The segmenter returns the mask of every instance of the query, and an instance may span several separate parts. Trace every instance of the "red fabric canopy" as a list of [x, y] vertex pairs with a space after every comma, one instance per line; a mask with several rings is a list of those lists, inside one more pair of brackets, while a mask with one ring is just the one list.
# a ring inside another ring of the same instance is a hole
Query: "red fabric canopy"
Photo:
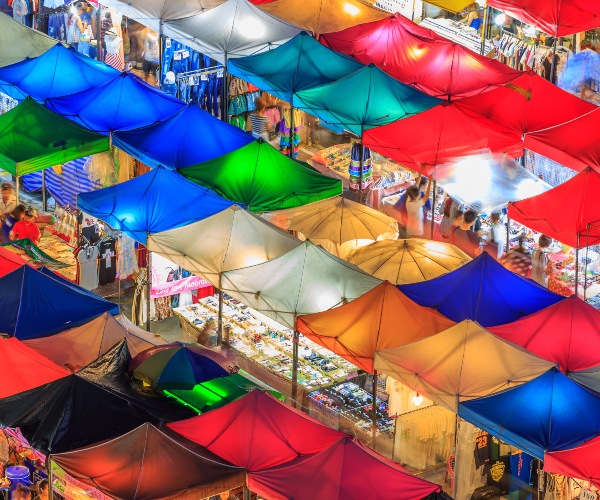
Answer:
[[483, 126], [488, 127], [491, 123], [497, 128], [501, 127], [521, 140], [525, 133], [538, 131], [564, 123], [584, 115], [598, 107], [581, 99], [557, 87], [533, 72], [528, 72], [503, 87], [499, 87], [488, 93], [461, 100], [455, 103], [458, 109], [480, 122]]
[[346, 435], [323, 425], [311, 417], [280, 402], [257, 389], [246, 396], [221, 408], [187, 420], [168, 424], [171, 429], [189, 439], [207, 448], [212, 452], [236, 465], [252, 471], [258, 471], [291, 461], [299, 456], [319, 452]]
[[588, 166], [600, 166], [600, 142], [598, 138], [598, 130], [600, 130], [600, 109], [594, 106], [594, 111], [574, 120], [552, 128], [529, 134], [525, 138], [525, 147], [541, 154], [575, 170], [581, 170]]
[[399, 14], [382, 20], [359, 25], [339, 32], [324, 34], [321, 38], [322, 43], [334, 49], [350, 55], [365, 64], [373, 63], [381, 69], [406, 84], [413, 85], [427, 94], [444, 99], [456, 99], [481, 93], [512, 81], [522, 73], [499, 62], [478, 54], [427, 29], [421, 27]]
[[170, 432], [168, 434], [147, 423], [119, 437], [84, 448], [50, 456], [53, 460], [70, 475], [114, 498], [134, 500], [165, 498], [191, 499], [206, 498], [232, 488], [244, 485], [246, 473], [243, 469], [235, 467], [220, 459], [205, 449]]
[[326, 449], [314, 455], [300, 458], [288, 464], [259, 472], [249, 473], [248, 486], [252, 491], [271, 500], [311, 500], [319, 498], [334, 500], [356, 498], [363, 500], [419, 500], [432, 493], [442, 491], [439, 486], [411, 475], [399, 465], [376, 454], [351, 438], [342, 438]]
[[[540, 195], [517, 202], [509, 204], [508, 217], [536, 231], [544, 234], [574, 248], [582, 248], [600, 243], [600, 203], [598, 203], [598, 193], [600, 189], [600, 175], [594, 168], [588, 167], [568, 181]], [[597, 228], [593, 228], [588, 232], [588, 224], [597, 223]]]
[[600, 26], [600, 3], [594, 0], [489, 0], [488, 5], [503, 11], [509, 15], [538, 28], [545, 33], [555, 36], [565, 36], [592, 29]]
[[[466, 115], [453, 103], [444, 103], [427, 111], [406, 119], [381, 127], [366, 131], [364, 135], [365, 145], [407, 167], [419, 171], [421, 164], [435, 165], [447, 162], [451, 159], [479, 152], [506, 153], [515, 159], [523, 155], [521, 138], [498, 132], [498, 128], [491, 122], [484, 126]], [[428, 175], [432, 172], [432, 168], [423, 171]]]
[[545, 454], [544, 461], [544, 470], [548, 472], [556, 473], [570, 477], [589, 481], [598, 488], [600, 488], [600, 455], [600, 437], [597, 437], [573, 449], [562, 451], [549, 452]]
[[62, 368], [27, 346], [15, 338], [0, 340], [0, 381], [0, 398], [11, 396], [46, 384], [67, 376], [70, 372]]
[[24, 265], [30, 265], [15, 253], [5, 248], [0, 247], [0, 278], [19, 268]]
[[577, 297], [573, 296], [561, 301], [554, 305], [512, 323], [505, 325], [490, 327], [489, 331], [504, 339], [517, 344], [544, 359], [558, 363], [561, 370], [566, 373], [584, 370], [600, 365], [600, 312]]

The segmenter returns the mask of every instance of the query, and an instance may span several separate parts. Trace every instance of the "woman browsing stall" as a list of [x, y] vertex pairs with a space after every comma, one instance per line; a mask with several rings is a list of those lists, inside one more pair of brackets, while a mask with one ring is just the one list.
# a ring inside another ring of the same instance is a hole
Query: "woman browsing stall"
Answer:
[[35, 210], [29, 206], [25, 211], [23, 219], [15, 223], [9, 235], [11, 241], [19, 240], [28, 238], [36, 245], [39, 243], [41, 236], [38, 226], [35, 222], [36, 214]]

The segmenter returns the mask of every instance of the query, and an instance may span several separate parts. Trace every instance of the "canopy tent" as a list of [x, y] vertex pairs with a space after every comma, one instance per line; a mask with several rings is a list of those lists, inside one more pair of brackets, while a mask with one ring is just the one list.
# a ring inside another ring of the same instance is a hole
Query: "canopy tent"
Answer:
[[0, 68], [17, 63], [26, 59], [38, 57], [57, 44], [56, 40], [40, 32], [27, 27], [15, 20], [1, 11], [0, 16], [0, 45], [3, 49], [0, 55]]
[[[454, 103], [456, 108], [475, 120], [485, 128], [504, 129], [502, 132], [522, 142], [525, 134], [561, 124], [581, 116], [597, 108], [596, 106], [562, 90], [532, 71], [531, 71], [523, 74], [506, 85], [497, 88], [487, 93], [459, 100]], [[553, 113], [548, 112], [548, 102], [553, 103]]]
[[294, 328], [296, 316], [321, 312], [353, 300], [379, 285], [381, 281], [366, 274], [356, 267], [330, 254], [320, 247], [307, 241], [278, 258], [256, 265], [223, 273], [221, 289], [225, 292], [283, 325]]
[[104, 221], [113, 228], [121, 231], [141, 243], [146, 243], [148, 235], [189, 224], [213, 215], [229, 207], [232, 203], [222, 198], [211, 191], [188, 181], [176, 172], [159, 167], [141, 176], [107, 188], [78, 195], [78, 207], [84, 212]]
[[[573, 178], [543, 194], [514, 203], [509, 204], [508, 214], [510, 218], [536, 231], [541, 232], [567, 245], [577, 248], [582, 248], [600, 243], [600, 233], [596, 231], [590, 231], [590, 225], [600, 220], [600, 207], [597, 202], [597, 194], [600, 187], [600, 175], [596, 169], [588, 167]], [[554, 207], [561, 207], [555, 211]]]
[[[29, 96], [42, 101], [48, 98], [64, 96], [94, 88], [105, 83], [119, 75], [117, 70], [101, 62], [83, 55], [73, 48], [67, 48], [55, 41], [55, 46], [38, 57], [0, 68], [0, 91], [18, 100], [22, 100]], [[19, 44], [21, 40], [15, 39], [10, 42], [11, 46]]]
[[190, 440], [203, 446], [222, 458], [251, 472], [263, 470], [288, 462], [301, 456], [320, 452], [346, 435], [328, 427], [302, 412], [293, 408], [258, 390], [254, 391], [224, 407], [188, 420], [167, 424], [171, 429]]
[[192, 388], [197, 384], [217, 378], [227, 376], [228, 372], [212, 359], [203, 355], [204, 350], [177, 342], [175, 343], [155, 347], [138, 354], [132, 361], [129, 367], [135, 378], [144, 382], [154, 388], [158, 387], [162, 389], [178, 388], [185, 389]]
[[13, 252], [5, 248], [0, 247], [0, 278], [25, 265], [30, 265], [23, 259]]
[[340, 32], [324, 34], [321, 40], [325, 45], [354, 57], [364, 64], [374, 64], [393, 77], [430, 95], [444, 99], [457, 99], [481, 93], [512, 81], [522, 73], [494, 60], [478, 54], [427, 29], [423, 28], [397, 13], [385, 19], [352, 27]]
[[165, 432], [146, 422], [130, 432], [109, 441], [69, 452], [52, 455], [51, 460], [59, 465], [67, 474], [113, 498], [126, 498], [132, 500], [183, 497], [207, 498], [229, 489], [244, 485], [245, 481], [245, 471], [228, 463], [207, 450], [178, 436], [172, 432]]
[[218, 158], [179, 171], [189, 180], [213, 190], [222, 196], [233, 201], [244, 204], [249, 210], [256, 212], [292, 208], [339, 195], [343, 192], [341, 180], [327, 177], [304, 165], [283, 155], [261, 138], [241, 148]]
[[373, 373], [373, 359], [376, 351], [388, 349], [436, 334], [453, 326], [454, 322], [444, 317], [439, 313], [419, 306], [409, 299], [388, 282], [384, 282], [350, 303], [327, 311], [298, 317], [296, 327], [298, 331], [318, 344], [343, 357], [361, 369]]
[[531, 352], [545, 359], [558, 363], [561, 370], [566, 373], [581, 371], [600, 365], [600, 312], [596, 309], [577, 297], [571, 296], [549, 307], [531, 315], [509, 324], [492, 327], [490, 331], [496, 335], [509, 341], [522, 346]]
[[600, 149], [597, 130], [600, 125], [600, 110], [595, 110], [574, 120], [543, 130], [527, 134], [524, 143], [525, 147], [534, 151], [577, 171], [581, 171], [589, 166], [600, 168]]
[[597, 417], [600, 406], [600, 397], [580, 386], [561, 373], [556, 367], [546, 373], [519, 387], [511, 389], [499, 394], [465, 402], [459, 405], [459, 416], [503, 441], [539, 459], [543, 459], [545, 452], [570, 449], [600, 434], [600, 422]]
[[600, 27], [600, 5], [594, 2], [575, 0], [566, 1], [558, 0], [490, 0], [489, 5], [533, 26], [550, 35], [560, 37], [577, 33]]
[[162, 0], [100, 0], [99, 3], [107, 7], [109, 7], [129, 18], [135, 20], [159, 33], [161, 32], [161, 24], [168, 21], [194, 16], [223, 3], [224, 0], [178, 0], [177, 2]]
[[52, 112], [28, 97], [20, 104], [11, 110], [0, 116], [0, 135], [2, 139], [0, 146], [0, 168], [14, 175], [22, 175], [73, 160], [85, 156], [109, 150], [109, 142], [107, 138], [87, 130]]
[[[189, 406], [199, 413], [205, 413], [223, 407], [257, 389], [258, 390], [264, 391], [265, 389], [238, 373], [235, 373], [227, 376], [215, 378], [211, 380], [200, 383], [189, 389], [174, 388], [167, 390], [163, 390], [164, 394], [177, 398], [181, 402]], [[273, 391], [269, 391], [273, 396], [284, 399], [282, 395]]]
[[[247, 81], [281, 99], [294, 105], [294, 96], [296, 92], [338, 80], [358, 70], [364, 66], [349, 57], [324, 47], [306, 32], [301, 32], [289, 41], [274, 49], [260, 54], [232, 60], [228, 62], [228, 70], [231, 74]], [[301, 10], [308, 13], [311, 11]]]
[[31, 445], [43, 453], [60, 453], [119, 436], [147, 422], [156, 424], [190, 417], [194, 413], [189, 409], [167, 398], [143, 395], [133, 390], [126, 374], [126, 367], [130, 359], [124, 339], [95, 362], [77, 373], [28, 391], [0, 400], [0, 423], [5, 426], [19, 427]]
[[300, 244], [299, 240], [235, 205], [225, 210], [198, 222], [179, 228], [152, 235], [148, 240], [148, 250], [160, 254], [188, 271], [204, 278], [217, 287], [221, 286], [221, 274], [225, 271], [242, 268], [271, 260], [288, 252]]
[[402, 466], [377, 454], [357, 441], [346, 437], [339, 440], [322, 451], [267, 470], [249, 473], [247, 487], [260, 496], [274, 500], [285, 500], [291, 498], [298, 500], [310, 500], [316, 498], [326, 498], [331, 500], [352, 498], [373, 499], [393, 498], [397, 500], [414, 500], [424, 498], [441, 491], [441, 487], [410, 474]]
[[600, 488], [600, 463], [597, 458], [600, 454], [600, 438], [595, 438], [575, 448], [568, 450], [545, 453], [544, 460], [544, 470], [552, 473], [564, 475], [573, 478], [581, 479], [589, 481], [595, 488]]
[[261, 4], [260, 9], [311, 32], [315, 35], [319, 35], [329, 32], [340, 31], [356, 25], [380, 20], [387, 17], [389, 13], [356, 0], [293, 0], [289, 1], [283, 0], [277, 0], [267, 3]]
[[356, 249], [347, 259], [351, 263], [356, 265], [364, 271], [379, 279], [386, 280], [394, 284], [405, 284], [421, 282], [435, 278], [455, 270], [470, 261], [470, 257], [457, 247], [451, 244], [416, 238], [391, 241], [387, 240], [379, 241], [367, 246]]
[[345, 259], [352, 250], [377, 240], [390, 239], [396, 239], [398, 235], [398, 224], [394, 219], [378, 211], [361, 204], [346, 199], [342, 197], [336, 197], [295, 208], [267, 213], [261, 216], [283, 229], [296, 231], [314, 243], [323, 247], [331, 253]]
[[122, 340], [126, 340], [129, 351], [134, 356], [147, 349], [154, 347], [157, 341], [157, 337], [137, 328], [130, 331], [114, 317], [108, 313], [104, 313], [86, 324], [56, 334], [49, 337], [25, 340], [23, 344], [61, 366], [69, 366], [73, 368], [86, 366], [107, 352]]
[[[101, 298], [99, 295], [76, 284], [70, 281], [64, 277], [56, 273], [47, 267], [44, 266], [38, 269], [39, 272], [66, 286], [72, 290], [96, 300]], [[120, 308], [117, 305], [113, 304], [113, 308], [110, 312], [112, 314], [119, 315]]]
[[297, 27], [260, 10], [247, 0], [227, 0], [226, 2], [206, 12], [163, 22], [163, 33], [180, 41], [191, 48], [211, 57], [221, 63], [227, 64], [228, 59], [247, 56], [275, 48], [298, 34], [301, 30]]
[[178, 99], [146, 83], [136, 75], [122, 72], [119, 76], [102, 85], [68, 96], [46, 100], [46, 106], [50, 109], [93, 131], [106, 133], [118, 130], [127, 130], [141, 127], [165, 120], [178, 112], [184, 107], [184, 103]]
[[389, 349], [376, 349], [374, 364], [375, 368], [400, 381], [415, 391], [449, 410], [457, 412], [459, 403], [493, 394], [509, 388], [521, 385], [543, 374], [556, 364], [540, 358], [492, 334], [473, 321], [465, 320], [449, 329], [430, 337]]
[[0, 387], [0, 399], [5, 398], [32, 389], [68, 376], [70, 372], [64, 369], [14, 338], [0, 340], [0, 376], [2, 380]]
[[398, 286], [401, 291], [418, 304], [434, 308], [451, 319], [458, 322], [467, 319], [471, 319], [486, 327], [509, 323], [559, 302], [565, 298], [551, 292], [534, 282], [520, 277], [506, 269], [487, 253], [482, 254], [462, 267], [446, 275], [425, 282]]
[[377, 128], [365, 132], [364, 141], [365, 145], [411, 169], [419, 171], [421, 166], [428, 165], [424, 172], [429, 176], [433, 171], [433, 166], [446, 162], [457, 157], [480, 152], [505, 153], [514, 159], [523, 155], [522, 139], [505, 134], [491, 122], [486, 127], [465, 114], [453, 103], [443, 103], [429, 110], [412, 117]]
[[[239, 128], [231, 125], [214, 117], [195, 104], [189, 104], [172, 117], [153, 125], [133, 130], [115, 132], [112, 137], [113, 145], [141, 161], [152, 168], [160, 166], [170, 169], [184, 168], [219, 157], [244, 146], [253, 141], [252, 136]], [[165, 136], [172, 139], [165, 141]], [[188, 147], [191, 143], [195, 147]]]
[[439, 103], [439, 100], [422, 93], [394, 79], [373, 65], [369, 64], [353, 73], [336, 81], [297, 92], [294, 102], [295, 106], [318, 117], [328, 124], [340, 126], [361, 137], [365, 130], [381, 126], [423, 112]]
[[506, 207], [509, 202], [515, 202], [550, 191], [551, 186], [513, 160], [503, 155], [487, 155], [469, 156], [455, 159], [435, 168], [435, 177], [442, 188], [456, 201], [478, 212], [492, 213]]
[[0, 279], [0, 304], [2, 304], [2, 313], [0, 317], [0, 332], [24, 340], [50, 336], [67, 328], [83, 324], [105, 312], [119, 314], [119, 306], [98, 296], [94, 298], [75, 289], [76, 285], [68, 286], [58, 280], [45, 275], [28, 266], [23, 266]]
[[465, 8], [472, 3], [468, 0], [433, 0], [426, 3], [428, 3], [440, 7], [445, 10], [452, 12], [457, 13]]

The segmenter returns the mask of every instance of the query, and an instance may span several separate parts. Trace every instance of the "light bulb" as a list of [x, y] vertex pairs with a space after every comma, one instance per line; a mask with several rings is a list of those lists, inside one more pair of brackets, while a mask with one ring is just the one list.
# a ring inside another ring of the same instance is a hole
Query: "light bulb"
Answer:
[[498, 14], [495, 18], [494, 22], [495, 22], [496, 25], [504, 25], [506, 18], [505, 14]]
[[345, 3], [344, 6], [344, 10], [349, 14], [352, 16], [355, 16], [359, 14], [360, 13], [360, 9], [356, 6], [349, 3]]
[[412, 399], [413, 403], [417, 406], [419, 406], [423, 401], [423, 397], [417, 393], [416, 392]]

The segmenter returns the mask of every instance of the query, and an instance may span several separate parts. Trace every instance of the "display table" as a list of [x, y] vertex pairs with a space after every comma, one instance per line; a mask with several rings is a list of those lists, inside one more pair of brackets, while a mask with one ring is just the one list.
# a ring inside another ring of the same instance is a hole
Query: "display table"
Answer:
[[[241, 368], [253, 374], [252, 365], [259, 367], [281, 381], [285, 381], [285, 389], [281, 391], [281, 384], [272, 384], [272, 377], [264, 381], [286, 395], [290, 393], [292, 373], [292, 330], [281, 325], [260, 313], [249, 308], [228, 296], [224, 301], [223, 310], [223, 340], [236, 354]], [[307, 392], [326, 387], [355, 376], [358, 369], [347, 361], [301, 335], [299, 349], [298, 385]], [[174, 309], [186, 334], [186, 340], [202, 343], [206, 345], [215, 345], [218, 314], [218, 300], [215, 295], [201, 300], [199, 303]]]

